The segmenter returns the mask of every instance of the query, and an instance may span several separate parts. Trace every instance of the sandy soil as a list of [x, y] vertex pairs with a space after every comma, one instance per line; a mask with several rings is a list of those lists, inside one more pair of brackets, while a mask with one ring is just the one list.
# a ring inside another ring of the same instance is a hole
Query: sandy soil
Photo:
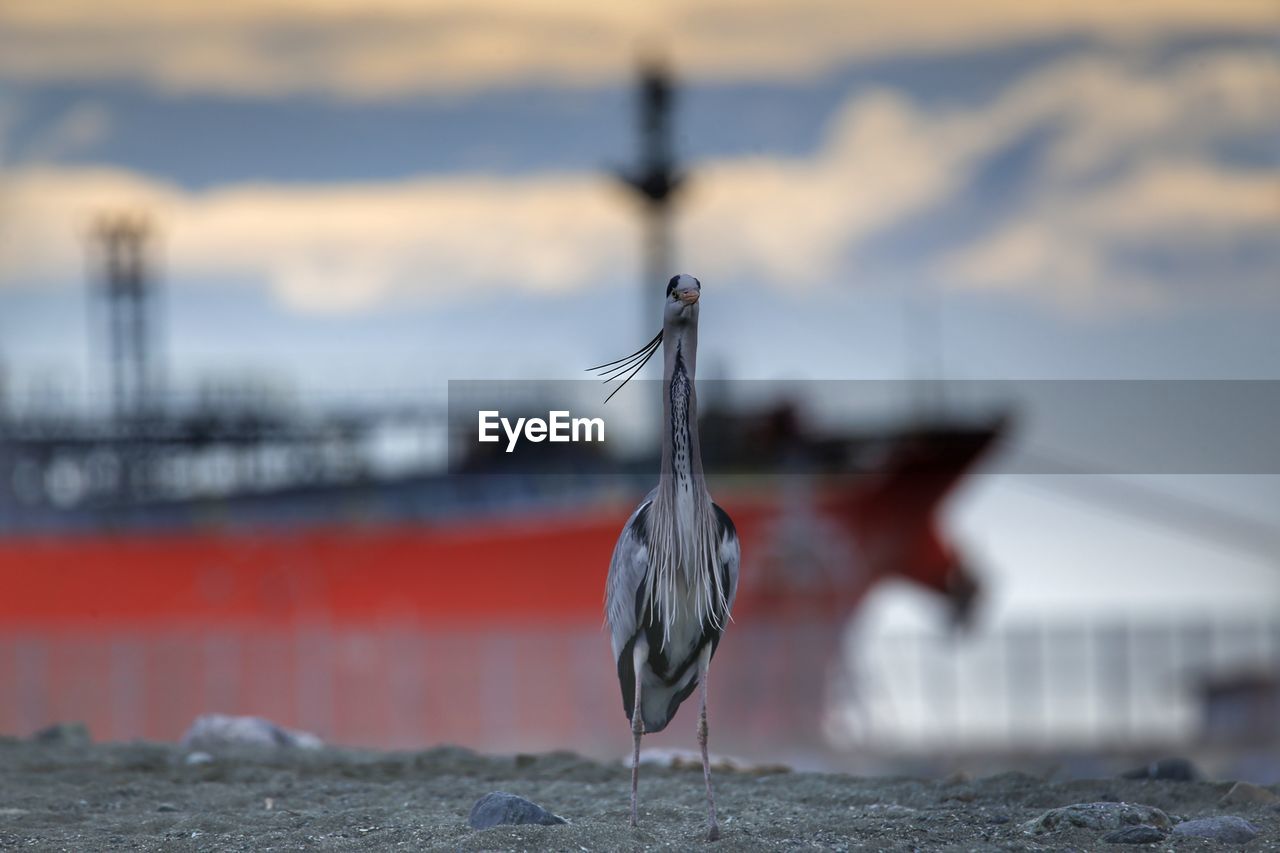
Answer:
[[[705, 813], [700, 771], [644, 767], [641, 782], [642, 827], [634, 831], [626, 825], [629, 771], [564, 754], [489, 758], [454, 748], [395, 754], [326, 750], [315, 753], [284, 751], [264, 756], [223, 756], [205, 765], [185, 765], [183, 751], [171, 744], [49, 745], [0, 740], [0, 848], [34, 850], [581, 850], [687, 849], [702, 846]], [[1280, 811], [1273, 805], [1218, 805], [1230, 783], [1108, 780], [1054, 783], [1014, 772], [975, 780], [929, 781], [799, 773], [717, 773], [716, 781], [724, 836], [717, 850], [1007, 850], [1126, 849], [1101, 842], [1102, 831], [1075, 828], [1038, 836], [1026, 834], [1023, 824], [1055, 806], [1115, 799], [1159, 807], [1176, 820], [1227, 814], [1244, 816], [1263, 831], [1246, 850], [1280, 850]], [[480, 832], [468, 828], [467, 813], [478, 798], [495, 789], [521, 794], [572, 821], [568, 826], [501, 827]], [[1172, 837], [1153, 846], [1163, 850], [1224, 849], [1220, 842]]]

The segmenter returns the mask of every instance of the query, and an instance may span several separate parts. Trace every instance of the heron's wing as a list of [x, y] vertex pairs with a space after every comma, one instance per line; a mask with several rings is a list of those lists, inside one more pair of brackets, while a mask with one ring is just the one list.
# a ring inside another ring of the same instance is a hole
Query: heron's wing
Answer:
[[[720, 538], [719, 554], [722, 576], [729, 611], [731, 612], [738, 588], [740, 564], [740, 545], [736, 528], [729, 516], [719, 505], [713, 504]], [[727, 618], [722, 623], [727, 623]]]
[[647, 526], [649, 511], [656, 489], [638, 507], [626, 522], [615, 546], [606, 583], [606, 618], [610, 628], [612, 646], [615, 660], [636, 632], [639, 615], [637, 611], [637, 595], [643, 586], [649, 566], [649, 556]]

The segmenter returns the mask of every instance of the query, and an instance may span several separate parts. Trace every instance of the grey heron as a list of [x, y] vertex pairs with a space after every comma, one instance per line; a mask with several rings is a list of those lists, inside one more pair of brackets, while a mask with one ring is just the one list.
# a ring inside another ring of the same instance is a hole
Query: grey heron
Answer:
[[711, 498], [705, 482], [699, 444], [695, 380], [700, 281], [682, 273], [667, 283], [662, 332], [631, 356], [596, 367], [612, 379], [623, 378], [615, 393], [662, 347], [663, 353], [663, 430], [659, 482], [627, 520], [614, 549], [606, 583], [606, 613], [624, 708], [631, 724], [634, 741], [631, 794], [631, 826], [636, 826], [640, 742], [643, 734], [662, 731], [695, 688], [700, 691], [701, 707], [697, 730], [706, 787], [709, 841], [719, 837], [707, 747], [707, 671], [728, 621], [737, 590], [740, 556], [738, 537], [731, 519]]

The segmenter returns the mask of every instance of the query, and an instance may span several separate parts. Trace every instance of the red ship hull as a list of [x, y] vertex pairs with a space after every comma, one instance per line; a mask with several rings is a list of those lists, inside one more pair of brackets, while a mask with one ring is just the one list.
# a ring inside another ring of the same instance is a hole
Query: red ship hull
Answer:
[[[631, 506], [610, 506], [563, 513], [458, 522], [219, 532], [144, 532], [0, 538], [0, 731], [25, 733], [56, 720], [83, 720], [98, 739], [176, 739], [200, 712], [256, 713], [343, 744], [402, 748], [446, 741], [492, 751], [565, 747], [597, 755], [623, 752], [629, 735], [601, 616], [608, 558]], [[780, 497], [777, 490], [729, 493], [722, 502], [737, 524], [744, 554], [741, 591], [730, 630], [713, 666], [712, 685], [718, 748], [751, 755], [765, 742], [791, 749], [819, 748], [829, 661], [837, 657], [842, 624], [873, 582], [887, 573], [903, 574], [941, 590], [954, 562], [931, 529], [932, 510], [986, 444], [985, 440], [926, 476], [917, 471], [905, 480], [886, 475]], [[686, 733], [677, 721], [661, 738], [687, 747], [692, 741], [693, 715]], [[827, 558], [804, 551], [820, 535]]]

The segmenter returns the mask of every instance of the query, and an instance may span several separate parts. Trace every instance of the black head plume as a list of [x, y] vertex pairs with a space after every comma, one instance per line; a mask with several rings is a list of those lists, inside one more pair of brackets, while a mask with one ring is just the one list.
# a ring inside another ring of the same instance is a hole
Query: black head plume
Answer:
[[588, 371], [600, 371], [599, 375], [604, 376], [604, 383], [606, 384], [626, 374], [619, 385], [612, 391], [606, 399], [606, 403], [639, 372], [658, 350], [662, 342], [663, 334], [661, 330], [654, 338], [634, 353], [623, 358], [594, 367], [587, 368]]

